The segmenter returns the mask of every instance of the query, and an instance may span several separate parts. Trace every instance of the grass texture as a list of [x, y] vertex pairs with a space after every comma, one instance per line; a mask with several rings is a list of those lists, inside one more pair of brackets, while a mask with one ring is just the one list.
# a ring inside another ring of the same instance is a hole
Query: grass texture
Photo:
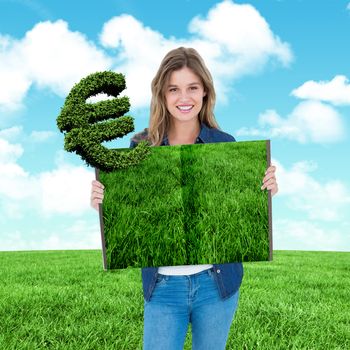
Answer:
[[173, 146], [153, 147], [151, 156], [137, 166], [108, 173], [100, 171], [99, 179], [105, 186], [105, 193], [103, 205], [103, 216], [107, 263], [107, 269], [128, 267], [169, 266], [192, 264], [207, 264], [243, 261], [265, 261], [269, 259], [269, 226], [268, 193], [260, 189], [267, 166], [267, 152], [266, 141], [235, 142]]
[[[42, 349], [77, 350], [115, 349], [120, 350], [141, 350], [143, 331], [143, 300], [141, 274], [140, 268], [131, 268], [109, 271], [102, 271], [101, 251], [93, 250], [83, 251], [56, 251], [0, 252], [0, 350]], [[226, 350], [273, 350], [296, 349], [321, 350], [350, 349], [350, 253], [286, 251], [274, 251], [274, 261], [244, 263], [245, 274], [241, 288], [238, 310], [232, 324]], [[191, 328], [189, 327], [184, 350], [191, 350]]]

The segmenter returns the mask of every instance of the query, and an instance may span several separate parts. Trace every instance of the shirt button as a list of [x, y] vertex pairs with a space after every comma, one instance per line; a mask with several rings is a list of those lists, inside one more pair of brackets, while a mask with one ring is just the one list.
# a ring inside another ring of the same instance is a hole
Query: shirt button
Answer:
[[199, 138], [198, 139], [197, 137], [196, 142], [199, 142]]
[[220, 273], [220, 269], [217, 269], [217, 273]]

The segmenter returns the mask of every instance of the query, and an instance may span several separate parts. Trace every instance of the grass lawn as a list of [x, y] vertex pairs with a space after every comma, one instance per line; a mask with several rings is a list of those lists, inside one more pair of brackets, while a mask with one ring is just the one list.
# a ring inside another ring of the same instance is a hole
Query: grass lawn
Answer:
[[[97, 250], [81, 251], [0, 252], [0, 349], [80, 349], [142, 349], [143, 317], [143, 300], [140, 268], [132, 268], [104, 272], [102, 268], [102, 252]], [[238, 310], [231, 327], [227, 349], [279, 349], [350, 349], [350, 253], [286, 251], [274, 251], [274, 261], [268, 262], [244, 263], [244, 275]], [[191, 349], [191, 333], [189, 328], [184, 349]]]

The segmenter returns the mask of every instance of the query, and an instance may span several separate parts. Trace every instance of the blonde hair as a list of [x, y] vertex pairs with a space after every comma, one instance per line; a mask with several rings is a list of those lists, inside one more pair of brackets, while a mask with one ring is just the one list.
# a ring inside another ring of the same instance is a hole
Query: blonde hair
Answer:
[[202, 108], [199, 114], [199, 121], [207, 125], [208, 127], [220, 129], [217, 123], [213, 112], [216, 96], [211, 75], [202, 58], [195, 49], [180, 47], [167, 53], [162, 61], [158, 70], [151, 84], [152, 94], [150, 113], [149, 128], [134, 136], [134, 140], [141, 139], [148, 139], [152, 146], [158, 146], [162, 143], [163, 138], [169, 131], [171, 117], [166, 107], [165, 90], [172, 72], [180, 69], [186, 67], [190, 69], [200, 78], [206, 93], [203, 99], [203, 103]]

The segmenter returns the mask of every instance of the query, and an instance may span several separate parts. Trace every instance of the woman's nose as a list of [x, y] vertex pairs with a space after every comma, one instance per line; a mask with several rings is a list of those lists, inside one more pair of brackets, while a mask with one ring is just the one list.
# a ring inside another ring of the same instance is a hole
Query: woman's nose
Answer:
[[189, 96], [188, 91], [184, 90], [185, 91], [180, 91], [180, 98], [181, 102], [183, 99], [184, 101], [189, 99]]

